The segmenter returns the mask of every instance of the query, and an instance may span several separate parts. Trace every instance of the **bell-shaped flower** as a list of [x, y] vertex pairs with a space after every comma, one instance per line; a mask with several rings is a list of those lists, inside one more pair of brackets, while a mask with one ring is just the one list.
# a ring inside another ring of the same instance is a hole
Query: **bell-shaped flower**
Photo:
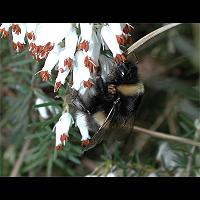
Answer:
[[2, 23], [0, 27], [0, 33], [2, 38], [5, 38], [9, 36], [9, 29], [12, 24], [13, 23]]
[[38, 25], [38, 23], [28, 23], [26, 24], [27, 26], [27, 33], [26, 33], [29, 43], [29, 44], [35, 40], [36, 40], [36, 29]]
[[58, 121], [55, 125], [53, 129], [54, 132], [55, 130], [56, 136], [56, 149], [62, 149], [63, 145], [65, 145], [65, 142], [69, 140], [69, 136], [68, 131], [69, 133], [69, 128], [71, 127], [74, 122], [74, 121], [70, 113], [66, 112], [64, 113], [63, 113], [61, 117], [60, 117]]
[[49, 52], [53, 49], [54, 45], [56, 45], [62, 41], [70, 32], [72, 27], [72, 24], [70, 23], [41, 23], [37, 26], [36, 31], [36, 39], [33, 44], [32, 42], [31, 48], [32, 54], [36, 56], [39, 60], [40, 57], [40, 59], [48, 56]]
[[80, 23], [81, 35], [81, 40], [78, 46], [78, 50], [85, 50], [83, 51], [87, 52], [89, 48], [89, 42], [92, 36], [93, 24], [91, 23]]
[[88, 81], [90, 77], [90, 72], [88, 68], [86, 66], [85, 68], [84, 59], [85, 57], [83, 51], [77, 51], [75, 55], [75, 64], [73, 68], [73, 83], [72, 88], [73, 88], [78, 91], [83, 83], [84, 81]]
[[172, 150], [167, 142], [164, 142], [160, 144], [158, 152], [156, 158], [156, 160], [161, 162], [164, 166], [166, 169], [170, 170], [170, 171], [175, 169], [178, 165], [179, 159], [178, 155]]
[[[38, 107], [37, 109], [40, 115], [43, 119], [48, 119], [49, 117], [48, 111], [46, 107], [42, 106], [43, 107]], [[37, 98], [35, 104], [36, 105], [42, 104], [47, 102], [40, 98]]]
[[37, 37], [35, 43], [37, 46], [41, 45], [43, 46], [47, 44], [48, 42], [52, 43], [57, 44], [63, 40], [69, 33], [72, 27], [71, 23], [41, 23], [37, 26], [36, 33]]
[[115, 35], [111, 30], [109, 26], [105, 25], [107, 26], [103, 26], [101, 30], [101, 34], [105, 42], [111, 51], [113, 55], [113, 56], [116, 60], [116, 62], [118, 62], [125, 61], [126, 59], [124, 55], [122, 54], [122, 50], [120, 48]]
[[[57, 108], [54, 106], [51, 105], [47, 106], [37, 107], [37, 109], [40, 115], [43, 119], [46, 119], [50, 117], [50, 115], [48, 114], [52, 113], [50, 114], [56, 115], [54, 114], [58, 114], [59, 112], [58, 108]], [[39, 105], [41, 104], [48, 103], [48, 101], [46, 100], [41, 99], [43, 98], [37, 98], [35, 102], [35, 105]], [[49, 110], [50, 112], [50, 113], [49, 113]]]
[[26, 23], [22, 23], [14, 24], [13, 22], [12, 26], [12, 30], [13, 42], [13, 48], [16, 49], [17, 52], [22, 52], [20, 51], [24, 50], [25, 46], [24, 48], [25, 40], [24, 40], [26, 33], [27, 27]]
[[83, 146], [87, 146], [88, 145], [90, 141], [89, 141], [91, 137], [90, 137], [87, 125], [87, 123], [85, 115], [81, 114], [82, 113], [77, 113], [76, 118], [76, 124], [78, 127], [82, 136], [82, 140], [81, 138], [82, 144]]
[[56, 80], [54, 88], [54, 92], [58, 92], [59, 88], [60, 90], [61, 85], [64, 85], [66, 77], [67, 77], [70, 71], [71, 70], [67, 69], [63, 72], [59, 72], [57, 77]]
[[60, 53], [59, 58], [59, 64], [58, 62], [59, 70], [61, 70], [61, 72], [63, 68], [63, 71], [67, 68], [70, 69], [72, 68], [74, 56], [76, 49], [78, 38], [78, 36], [77, 36], [75, 28], [72, 28], [69, 34], [65, 38], [65, 46], [64, 50]]
[[117, 38], [117, 42], [122, 45], [126, 45], [127, 44], [127, 40], [125, 35], [123, 31], [124, 25], [125, 24], [115, 23], [108, 23], [109, 27], [116, 37]]
[[99, 57], [101, 44], [100, 43], [94, 30], [92, 31], [92, 35], [89, 42], [89, 48], [87, 52], [85, 53], [86, 55], [84, 62], [85, 66], [89, 68], [90, 72], [94, 73], [93, 72], [94, 69], [95, 71], [95, 69], [98, 65], [98, 61]]
[[44, 66], [40, 72], [39, 70], [40, 76], [41, 76], [43, 81], [47, 81], [50, 77], [51, 71], [57, 63], [59, 58], [59, 54], [62, 49], [61, 49], [59, 45], [56, 45], [53, 49], [49, 54], [45, 62]]

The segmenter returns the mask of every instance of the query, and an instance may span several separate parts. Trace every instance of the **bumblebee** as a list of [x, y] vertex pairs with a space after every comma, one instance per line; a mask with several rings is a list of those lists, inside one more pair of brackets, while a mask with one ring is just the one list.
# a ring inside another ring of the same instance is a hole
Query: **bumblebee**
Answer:
[[84, 151], [88, 150], [100, 143], [103, 139], [116, 132], [120, 132], [121, 136], [125, 135], [131, 131], [132, 131], [137, 110], [141, 102], [144, 92], [144, 87], [142, 83], [139, 78], [137, 64], [127, 61], [116, 64], [105, 78], [100, 77], [102, 76], [98, 74], [95, 78], [93, 87], [82, 94], [80, 92], [73, 90], [71, 94], [71, 100], [77, 111], [76, 114], [76, 120], [81, 126], [80, 131], [85, 132], [89, 131], [92, 136], [88, 143], [85, 143]]

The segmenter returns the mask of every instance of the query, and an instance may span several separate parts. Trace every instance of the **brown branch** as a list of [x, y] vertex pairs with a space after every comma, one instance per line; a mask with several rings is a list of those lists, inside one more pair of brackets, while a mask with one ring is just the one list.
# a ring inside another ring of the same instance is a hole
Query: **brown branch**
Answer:
[[145, 43], [149, 40], [158, 35], [178, 25], [182, 23], [171, 23], [169, 24], [168, 24], [158, 29], [157, 29], [146, 35], [142, 38], [140, 39], [128, 48], [124, 53], [128, 55], [132, 52], [134, 51]]
[[10, 175], [10, 177], [14, 177], [18, 176], [18, 173], [22, 164], [24, 160], [24, 158], [26, 154], [30, 144], [31, 140], [27, 140], [24, 144], [20, 153], [18, 160], [16, 162]]
[[188, 144], [195, 146], [200, 147], [200, 142], [199, 142], [185, 138], [172, 135], [166, 134], [167, 133], [158, 132], [154, 131], [139, 127], [135, 126], [134, 129], [135, 132], [146, 134], [151, 136], [154, 137], [166, 140], [168, 140], [181, 143]]

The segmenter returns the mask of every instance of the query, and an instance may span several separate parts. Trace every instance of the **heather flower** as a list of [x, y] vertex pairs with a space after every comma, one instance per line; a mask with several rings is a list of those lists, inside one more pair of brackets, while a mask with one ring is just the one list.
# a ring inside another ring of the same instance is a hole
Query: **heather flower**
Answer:
[[[44, 64], [41, 70], [39, 68], [37, 74], [41, 76], [42, 81], [52, 80], [51, 76], [52, 72], [56, 75], [54, 88], [54, 92], [58, 92], [61, 86], [64, 85], [70, 73], [72, 76], [72, 84], [67, 84], [68, 86], [82, 94], [93, 87], [97, 72], [101, 71], [102, 78], [104, 79], [116, 65], [114, 64], [126, 60], [120, 45], [126, 45], [129, 34], [129, 26], [125, 23], [55, 23], [3, 23], [0, 27], [0, 31], [1, 37], [5, 38], [10, 35], [9, 29], [12, 29], [11, 33], [13, 42], [13, 46], [17, 53], [25, 49], [25, 42], [28, 41], [28, 49], [30, 53], [36, 61], [44, 60]], [[68, 140], [68, 132], [73, 122], [72, 116], [68, 112], [63, 114], [53, 129], [56, 133], [56, 148], [61, 149], [63, 144]], [[82, 136], [81, 140], [83, 145], [88, 145], [90, 137], [86, 123], [82, 116], [78, 116], [76, 122]], [[43, 119], [49, 118], [48, 111], [52, 111], [52, 107], [48, 106], [49, 107], [37, 107], [38, 111]], [[105, 55], [105, 51], [111, 51], [113, 57], [109, 57]], [[46, 102], [41, 99], [36, 99], [36, 105]], [[55, 113], [59, 113], [57, 109]]]
[[55, 125], [53, 129], [56, 133], [56, 148], [57, 150], [62, 149], [63, 145], [65, 145], [65, 141], [66, 143], [69, 139], [69, 135], [68, 132], [70, 127], [71, 127], [74, 122], [74, 121], [70, 113], [66, 112], [64, 113], [63, 113], [61, 117], [60, 117], [58, 121]]

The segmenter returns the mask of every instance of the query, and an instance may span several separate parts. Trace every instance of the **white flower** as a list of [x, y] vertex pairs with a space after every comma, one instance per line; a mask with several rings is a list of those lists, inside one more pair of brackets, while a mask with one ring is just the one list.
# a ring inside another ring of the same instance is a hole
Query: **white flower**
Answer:
[[79, 48], [82, 49], [87, 52], [89, 47], [89, 42], [92, 36], [92, 34], [93, 24], [87, 23], [80, 23], [81, 35], [81, 41], [79, 45]]
[[149, 173], [147, 177], [158, 177], [158, 176], [155, 172], [151, 172], [150, 175]]
[[65, 82], [66, 77], [68, 76], [70, 70], [68, 69], [67, 69], [63, 72], [59, 72], [57, 77], [56, 80], [54, 90], [54, 92], [57, 92], [59, 90], [60, 86], [64, 84]]
[[[59, 112], [59, 111], [56, 107], [50, 106], [41, 106], [43, 107], [38, 107], [37, 109], [40, 115], [43, 119], [45, 119], [49, 118], [48, 109], [54, 116], [54, 114], [58, 114]], [[40, 98], [37, 98], [35, 102], [35, 105], [43, 104], [44, 103], [48, 103], [48, 101], [46, 101]]]
[[2, 23], [0, 28], [0, 32], [2, 36], [1, 37], [5, 38], [9, 36], [9, 29], [12, 24], [13, 23]]
[[77, 51], [75, 55], [75, 64], [73, 68], [73, 83], [72, 88], [76, 89], [74, 90], [79, 90], [84, 81], [88, 81], [90, 77], [90, 72], [88, 68], [86, 66], [85, 68], [84, 59], [84, 53], [81, 51]]
[[72, 27], [71, 23], [42, 23], [38, 25], [36, 31], [36, 38], [35, 43], [38, 47], [39, 45], [43, 46], [47, 44], [49, 42], [56, 45], [57, 44], [60, 42], [62, 42], [62, 39], [68, 35]]
[[118, 177], [114, 174], [116, 173], [110, 172], [105, 176], [108, 177]]
[[81, 33], [82, 41], [85, 40], [89, 41], [92, 35], [92, 31], [93, 25], [92, 23], [80, 23]]
[[113, 57], [116, 57], [117, 54], [122, 54], [122, 50], [119, 47], [119, 45], [116, 39], [116, 36], [115, 35], [111, 30], [109, 26], [103, 26], [101, 30], [101, 34], [105, 42], [106, 43], [113, 54]]
[[54, 106], [50, 106], [52, 105], [48, 106], [48, 108], [53, 115], [56, 114], [56, 116], [59, 112], [58, 108], [57, 108]]
[[64, 50], [60, 53], [59, 57], [59, 61], [58, 66], [59, 66], [59, 70], [65, 70], [66, 68], [70, 69], [72, 68], [74, 56], [76, 49], [78, 38], [78, 36], [77, 36], [75, 28], [72, 28], [69, 34], [65, 38], [65, 46]]
[[[47, 113], [47, 108], [45, 107], [38, 107], [37, 109], [40, 115], [43, 119], [45, 119], [49, 118], [48, 111]], [[37, 98], [35, 104], [36, 105], [42, 104], [47, 102], [40, 98]]]
[[80, 113], [77, 113], [76, 118], [76, 124], [78, 127], [82, 136], [81, 142], [82, 140], [83, 142], [84, 143], [82, 144], [87, 145], [89, 142], [90, 137], [87, 125], [86, 117]]
[[109, 26], [112, 32], [116, 35], [121, 35], [123, 32], [123, 28], [120, 23], [108, 23]]
[[19, 52], [23, 50], [24, 50], [24, 46], [25, 42], [24, 38], [25, 38], [27, 27], [26, 23], [16, 23], [18, 24], [13, 24], [12, 27], [13, 44], [14, 50], [15, 48], [17, 52]]
[[40, 72], [39, 70], [40, 76], [41, 76], [43, 81], [47, 81], [49, 79], [51, 72], [51, 71], [57, 63], [59, 58], [59, 54], [61, 50], [60, 46], [58, 45], [57, 44], [49, 54], [45, 62], [44, 66]]
[[36, 38], [32, 43], [31, 41], [29, 49], [34, 56], [36, 60], [39, 60], [43, 58], [46, 58], [51, 50], [52, 50], [54, 46], [58, 45], [70, 32], [72, 27], [72, 24], [70, 23], [41, 23], [36, 26], [35, 37]]
[[127, 39], [124, 32], [123, 31], [124, 26], [125, 28], [125, 24], [123, 23], [119, 24], [121, 23], [108, 23], [109, 26], [111, 30], [114, 34], [116, 37], [118, 43], [122, 45], [126, 45], [127, 43]]
[[177, 154], [174, 153], [167, 142], [163, 142], [159, 147], [158, 154], [157, 152], [156, 160], [161, 162], [168, 170], [172, 170], [176, 168], [178, 166], [178, 162], [179, 158], [178, 158]]
[[39, 23], [28, 23], [26, 24], [27, 28], [27, 36], [29, 44], [35, 40], [36, 38], [36, 31], [38, 24]]
[[59, 119], [59, 120], [55, 125], [53, 129], [56, 133], [56, 148], [59, 149], [61, 149], [59, 148], [63, 146], [61, 145], [65, 145], [65, 142], [68, 141], [69, 137], [68, 133], [69, 129], [72, 125], [74, 122], [74, 121], [70, 113], [67, 112], [63, 114], [62, 115]]
[[90, 72], [93, 72], [94, 68], [98, 66], [98, 62], [100, 51], [101, 44], [100, 43], [98, 39], [94, 30], [92, 31], [92, 35], [89, 42], [89, 48], [87, 52], [85, 53], [86, 55], [84, 62], [85, 66], [89, 68]]

